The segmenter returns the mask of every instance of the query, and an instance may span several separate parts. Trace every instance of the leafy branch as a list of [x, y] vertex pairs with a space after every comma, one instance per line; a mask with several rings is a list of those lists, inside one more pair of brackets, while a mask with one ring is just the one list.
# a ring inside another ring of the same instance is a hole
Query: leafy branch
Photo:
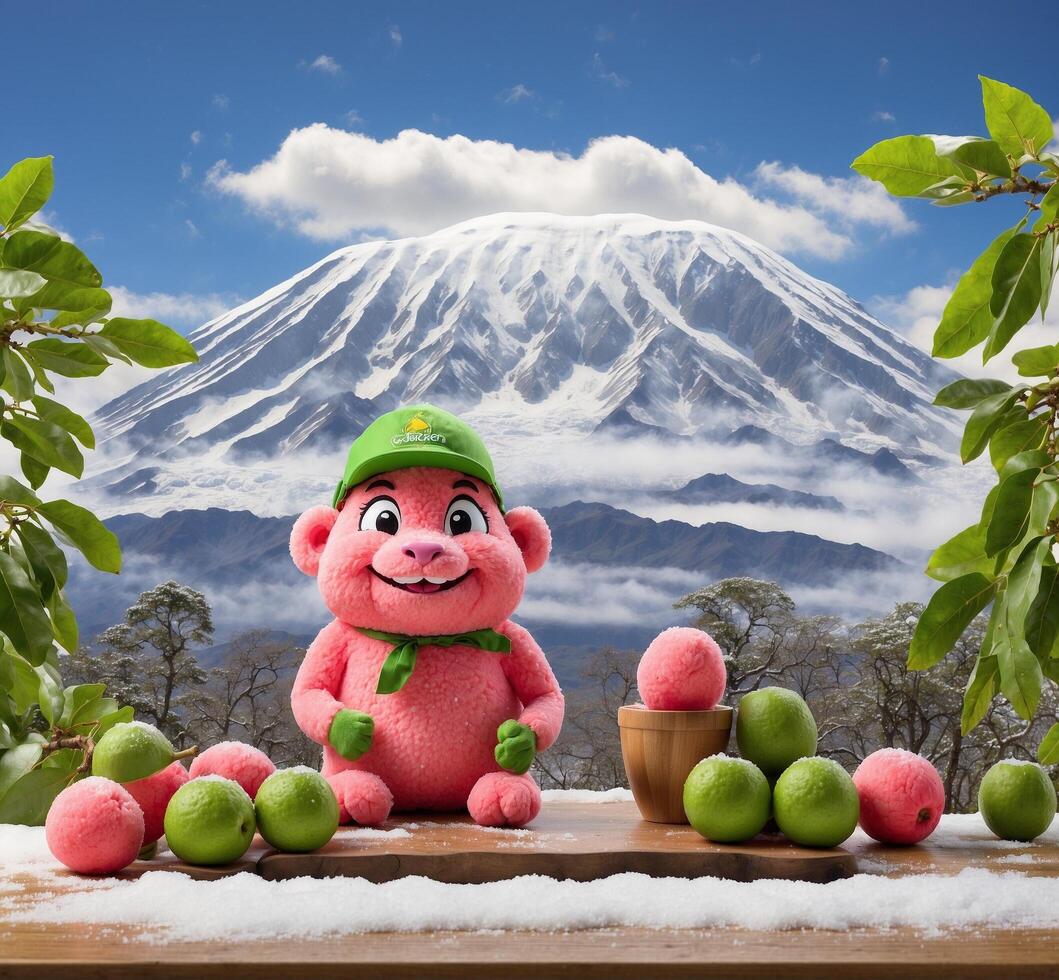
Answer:
[[[919, 618], [907, 662], [912, 669], [930, 668], [947, 656], [974, 618], [992, 604], [987, 628], [964, 697], [962, 728], [965, 735], [981, 721], [999, 692], [1024, 720], [1035, 717], [1045, 682], [1059, 683], [1059, 570], [1054, 553], [1059, 527], [1059, 344], [1019, 350], [1010, 358], [1026, 383], [961, 379], [939, 391], [934, 404], [970, 412], [959, 448], [965, 464], [988, 452], [998, 480], [985, 499], [980, 520], [937, 548], [929, 561], [926, 573], [942, 583]], [[1022, 90], [980, 75], [987, 137], [901, 136], [874, 145], [851, 164], [856, 171], [880, 182], [896, 196], [925, 198], [940, 206], [982, 202], [1004, 195], [1022, 196], [1026, 214], [1012, 227], [998, 235], [956, 284], [934, 335], [933, 355], [951, 359], [981, 345], [984, 364], [1003, 351], [1039, 310], [1043, 321], [1059, 264], [1059, 156], [1045, 149], [1055, 138], [1051, 115]], [[1059, 723], [1043, 739], [1038, 756], [1043, 763], [1059, 763]]]
[[61, 686], [60, 651], [75, 652], [80, 644], [76, 618], [65, 594], [69, 565], [60, 543], [78, 550], [96, 569], [117, 574], [122, 561], [118, 539], [89, 511], [66, 499], [43, 500], [37, 493], [53, 469], [81, 478], [85, 451], [95, 448], [94, 431], [85, 419], [55, 398], [54, 377], [77, 379], [97, 377], [115, 361], [158, 369], [197, 360], [196, 352], [184, 338], [156, 320], [110, 317], [112, 300], [96, 267], [75, 245], [33, 219], [49, 199], [55, 183], [51, 156], [17, 162], [0, 180], [0, 436], [18, 451], [22, 478], [0, 474], [0, 822], [40, 823], [56, 793], [87, 771], [94, 741], [115, 723], [132, 719], [132, 710], [105, 696], [104, 684]]

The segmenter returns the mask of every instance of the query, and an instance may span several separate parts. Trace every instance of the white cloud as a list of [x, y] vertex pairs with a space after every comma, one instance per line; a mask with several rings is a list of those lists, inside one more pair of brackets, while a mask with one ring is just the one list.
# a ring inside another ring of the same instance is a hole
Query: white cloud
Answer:
[[593, 36], [595, 41], [599, 43], [607, 43], [615, 39], [615, 32], [607, 26], [601, 24], [596, 27]]
[[508, 89], [503, 90], [499, 96], [500, 100], [506, 103], [515, 103], [534, 99], [536, 94], [532, 89], [522, 83], [518, 83]]
[[873, 113], [872, 118], [873, 121], [891, 123], [896, 122], [896, 117], [894, 113], [886, 110], [880, 110]]
[[388, 31], [390, 40], [395, 48], [399, 48], [403, 43], [403, 36], [400, 27], [394, 24], [391, 24]]
[[195, 223], [190, 219], [185, 219], [184, 226], [187, 233], [190, 238], [195, 239], [201, 237], [201, 232]]
[[[455, 135], [445, 138], [409, 129], [383, 141], [318, 123], [291, 132], [274, 155], [246, 172], [232, 171], [223, 159], [213, 166], [208, 179], [218, 190], [239, 197], [251, 208], [306, 235], [323, 240], [347, 240], [368, 229], [399, 235], [422, 235], [475, 216], [504, 211], [547, 211], [573, 215], [637, 211], [665, 219], [699, 219], [740, 231], [778, 250], [835, 258], [848, 254], [853, 244], [848, 231], [851, 220], [895, 230], [904, 224], [898, 205], [876, 191], [839, 182], [840, 193], [851, 198], [838, 208], [810, 177], [804, 203], [783, 203], [757, 196], [733, 178], [717, 179], [701, 170], [678, 148], [660, 149], [632, 136], [607, 136], [591, 142], [580, 156]], [[767, 164], [777, 180], [796, 172]]]
[[[933, 336], [955, 284], [955, 278], [948, 284], [939, 286], [931, 285], [920, 285], [899, 296], [875, 296], [869, 304], [876, 315], [906, 335], [910, 341], [929, 354], [933, 346]], [[1020, 377], [1009, 359], [1016, 350], [1055, 343], [1059, 332], [1059, 318], [1053, 310], [1043, 324], [1038, 315], [1018, 333], [1007, 349], [983, 365], [981, 345], [959, 357], [940, 362], [968, 376], [1001, 378], [1013, 382]]]
[[230, 106], [230, 97], [224, 94], [219, 93], [212, 95], [211, 103], [213, 107], [219, 111], [226, 111]]
[[340, 74], [343, 70], [341, 65], [332, 56], [325, 54], [321, 54], [315, 60], [308, 64], [307, 68], [311, 71], [316, 71], [334, 76]]
[[190, 164], [186, 162], [182, 162], [180, 165], [179, 178], [181, 182], [188, 180], [192, 174], [192, 168]]
[[[73, 243], [75, 238], [61, 225], [56, 211], [43, 210], [37, 213], [22, 226], [28, 230], [36, 230], [56, 235], [62, 240]], [[91, 235], [88, 240], [94, 240]]]
[[832, 216], [836, 219], [879, 227], [896, 234], [906, 233], [916, 228], [895, 199], [890, 196], [882, 185], [859, 176], [841, 178], [820, 176], [806, 171], [797, 166], [788, 166], [775, 161], [760, 163], [753, 174], [765, 185], [784, 191], [817, 212]]
[[198, 130], [194, 130], [190, 135], [190, 140], [193, 145], [199, 145], [204, 138], [204, 134]]
[[358, 110], [352, 109], [345, 114], [346, 123], [352, 127], [358, 127], [364, 124], [365, 120]]
[[889, 58], [884, 56], [877, 59], [877, 70], [880, 75], [884, 74], [889, 70], [890, 64]]
[[174, 294], [162, 292], [138, 293], [119, 285], [107, 287], [113, 299], [112, 315], [136, 318], [152, 318], [183, 327], [197, 326], [226, 312], [239, 304], [241, 300], [229, 295], [213, 294]]
[[628, 87], [629, 83], [628, 79], [607, 68], [600, 55], [597, 51], [593, 56], [591, 66], [593, 74], [598, 78], [619, 89]]

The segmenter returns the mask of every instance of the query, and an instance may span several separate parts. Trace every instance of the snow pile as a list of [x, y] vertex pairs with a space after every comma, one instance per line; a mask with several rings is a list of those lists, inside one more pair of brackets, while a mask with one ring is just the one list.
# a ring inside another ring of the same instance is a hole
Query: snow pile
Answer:
[[631, 791], [623, 788], [614, 788], [606, 791], [580, 790], [543, 790], [541, 795], [544, 802], [553, 801], [562, 801], [568, 803], [596, 803], [631, 802], [633, 798]]

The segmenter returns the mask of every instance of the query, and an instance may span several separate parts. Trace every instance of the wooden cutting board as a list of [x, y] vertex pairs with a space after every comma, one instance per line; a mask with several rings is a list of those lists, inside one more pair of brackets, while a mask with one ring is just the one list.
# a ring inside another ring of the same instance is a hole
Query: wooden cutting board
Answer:
[[644, 822], [632, 803], [544, 804], [544, 808], [532, 825], [520, 830], [483, 828], [474, 825], [466, 815], [399, 815], [379, 831], [342, 827], [328, 846], [309, 854], [266, 852], [256, 864], [260, 876], [274, 880], [301, 877], [357, 876], [377, 883], [417, 874], [448, 883], [481, 883], [534, 874], [584, 882], [624, 872], [683, 877], [717, 876], [743, 881], [765, 878], [826, 882], [858, 873], [855, 855], [841, 849], [820, 850], [797, 847], [780, 837], [761, 837], [741, 845], [717, 845], [704, 840], [691, 827]]

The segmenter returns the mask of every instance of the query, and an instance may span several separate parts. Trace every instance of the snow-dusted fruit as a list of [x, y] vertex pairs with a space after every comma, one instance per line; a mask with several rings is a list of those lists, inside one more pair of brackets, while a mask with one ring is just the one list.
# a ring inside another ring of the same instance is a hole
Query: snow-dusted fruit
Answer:
[[1056, 813], [1057, 799], [1055, 787], [1043, 769], [1036, 763], [1012, 760], [995, 763], [985, 775], [980, 785], [978, 797], [979, 810], [989, 829], [999, 838], [1014, 841], [1032, 841], [1049, 827]]
[[768, 687], [746, 694], [739, 703], [736, 721], [737, 743], [741, 756], [757, 764], [768, 777], [778, 776], [797, 759], [814, 755], [817, 745], [818, 730], [812, 714], [805, 701], [796, 692], [777, 687]]
[[264, 752], [248, 744], [236, 741], [225, 741], [212, 746], [193, 759], [190, 768], [190, 778], [213, 774], [237, 782], [253, 800], [262, 784], [277, 768]]
[[775, 820], [782, 833], [795, 843], [813, 847], [835, 847], [845, 841], [856, 829], [859, 813], [859, 799], [856, 787], [848, 773], [835, 761], [820, 757], [810, 757], [797, 760], [785, 770], [776, 783], [773, 796]]
[[715, 707], [723, 696], [726, 683], [726, 669], [720, 648], [710, 635], [701, 630], [684, 627], [673, 627], [662, 632], [651, 643], [641, 658], [637, 671], [637, 686], [646, 707], [653, 710], [706, 710]]
[[255, 800], [258, 828], [263, 838], [274, 847], [280, 850], [295, 852], [308, 852], [324, 846], [333, 836], [338, 826], [339, 810], [335, 795], [326, 779], [317, 772], [305, 766], [277, 771], [266, 779], [259, 789]]
[[45, 832], [48, 845], [54, 857], [71, 870], [85, 874], [109, 874], [122, 870], [135, 860], [143, 842], [144, 818], [139, 806], [129, 792], [119, 784], [103, 777], [92, 776], [75, 783], [62, 791], [53, 802], [46, 817]]
[[175, 760], [195, 754], [195, 748], [177, 752], [164, 734], [154, 727], [138, 721], [116, 724], [105, 733], [95, 745], [92, 756], [92, 774], [123, 783], [130, 782], [148, 777], [170, 765]]
[[247, 851], [254, 837], [256, 822], [253, 803], [243, 789], [234, 781], [211, 775], [193, 779], [177, 790], [169, 803], [164, 820], [165, 837], [170, 848], [183, 862], [200, 865], [221, 865], [236, 861]]
[[869, 836], [883, 843], [908, 845], [918, 843], [930, 835], [937, 826], [945, 809], [945, 794], [942, 780], [934, 766], [924, 757], [903, 749], [884, 748], [866, 756], [852, 777], [860, 798], [860, 826]]
[[168, 803], [177, 790], [189, 780], [188, 772], [180, 761], [174, 761], [167, 767], [148, 777], [127, 783], [124, 786], [140, 806], [144, 816], [144, 846], [152, 844], [160, 838], [164, 831], [164, 817]]
[[718, 754], [707, 758], [698, 763], [689, 775], [684, 785], [683, 798], [685, 812], [692, 827], [709, 840], [722, 843], [730, 843], [748, 840], [761, 832], [770, 816], [771, 794], [767, 779], [758, 767], [751, 762]]

